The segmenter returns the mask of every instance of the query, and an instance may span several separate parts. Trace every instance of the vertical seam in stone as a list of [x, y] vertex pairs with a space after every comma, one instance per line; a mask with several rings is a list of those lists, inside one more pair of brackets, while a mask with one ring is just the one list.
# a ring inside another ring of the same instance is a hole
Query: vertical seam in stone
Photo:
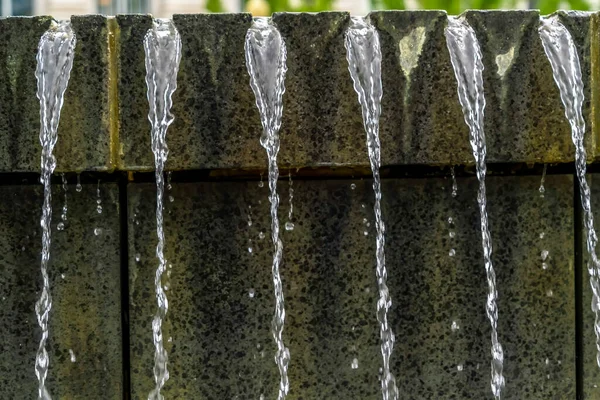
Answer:
[[122, 167], [119, 157], [119, 118], [118, 95], [118, 50], [117, 43], [120, 35], [120, 31], [115, 17], [108, 17], [107, 26], [108, 24], [108, 57], [109, 79], [108, 95], [109, 109], [109, 169], [112, 171]]

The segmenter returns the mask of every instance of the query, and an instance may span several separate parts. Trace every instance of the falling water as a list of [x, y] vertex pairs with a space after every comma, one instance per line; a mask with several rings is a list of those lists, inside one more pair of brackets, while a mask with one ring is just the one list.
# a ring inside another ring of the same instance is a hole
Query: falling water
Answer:
[[96, 194], [96, 204], [97, 202], [96, 210], [98, 214], [101, 214], [103, 210], [102, 205], [102, 200], [100, 186], [100, 181], [99, 179], [97, 183]]
[[594, 227], [593, 215], [591, 206], [590, 189], [586, 179], [586, 152], [584, 144], [585, 124], [582, 112], [582, 107], [584, 102], [583, 85], [580, 63], [575, 45], [569, 32], [555, 16], [541, 20], [539, 31], [545, 52], [553, 70], [553, 77], [559, 89], [561, 99], [565, 108], [565, 115], [570, 124], [572, 133], [572, 140], [576, 148], [575, 155], [576, 171], [580, 186], [580, 194], [583, 211], [587, 248], [590, 257], [588, 268], [593, 296], [592, 301], [592, 310], [595, 314], [595, 323], [594, 328], [596, 336], [597, 362], [600, 367], [600, 262], [596, 253], [596, 247], [598, 240]]
[[67, 179], [65, 173], [61, 174], [63, 194], [64, 197], [62, 210], [61, 215], [61, 220], [57, 225], [57, 229], [60, 230], [64, 230], [65, 228], [65, 222], [67, 221], [68, 203], [68, 192]]
[[277, 164], [277, 157], [280, 145], [279, 136], [283, 109], [282, 98], [285, 89], [284, 84], [286, 69], [286, 49], [285, 44], [277, 28], [264, 18], [256, 18], [247, 33], [245, 44], [246, 63], [250, 78], [250, 83], [256, 98], [256, 103], [260, 113], [263, 132], [259, 142], [266, 150], [268, 158], [268, 179], [270, 191], [272, 240], [274, 247], [272, 270], [276, 302], [274, 317], [272, 321], [272, 333], [277, 346], [275, 360], [280, 373], [279, 400], [284, 399], [289, 391], [289, 382], [287, 373], [290, 357], [289, 349], [285, 347], [282, 336], [284, 327], [285, 317], [284, 297], [280, 269], [283, 249], [283, 245], [279, 237], [279, 225], [278, 214], [279, 198], [276, 188], [279, 172]]
[[376, 273], [378, 285], [379, 297], [377, 304], [377, 318], [380, 324], [381, 351], [383, 359], [382, 377], [381, 381], [383, 400], [394, 400], [398, 398], [398, 391], [394, 377], [390, 370], [390, 359], [393, 349], [395, 338], [387, 317], [388, 311], [392, 304], [387, 284], [387, 273], [384, 250], [385, 244], [385, 227], [382, 217], [381, 204], [380, 161], [379, 118], [381, 110], [382, 87], [381, 78], [381, 55], [379, 37], [376, 29], [369, 24], [362, 18], [353, 18], [351, 27], [347, 30], [345, 43], [350, 73], [361, 105], [364, 125], [367, 137], [367, 146], [373, 177], [373, 188], [375, 195], [374, 209], [376, 233]]
[[49, 358], [46, 348], [46, 342], [49, 336], [48, 325], [49, 315], [52, 305], [47, 268], [50, 259], [52, 210], [51, 201], [51, 177], [56, 165], [56, 159], [52, 153], [58, 137], [58, 129], [60, 114], [72, 67], [76, 40], [75, 35], [71, 28], [70, 23], [65, 21], [52, 24], [51, 28], [41, 36], [38, 48], [36, 75], [38, 84], [37, 91], [37, 96], [40, 101], [40, 142], [42, 147], [41, 160], [41, 182], [44, 187], [44, 196], [41, 220], [42, 236], [41, 272], [43, 283], [40, 298], [36, 303], [35, 309], [39, 325], [41, 329], [41, 337], [35, 360], [35, 371], [38, 381], [38, 399], [48, 400], [51, 398], [45, 386], [49, 363]]
[[546, 175], [547, 169], [547, 164], [544, 164], [541, 180], [539, 189], [540, 197], [543, 198], [545, 197], [545, 185], [544, 187]]
[[451, 169], [452, 189], [451, 194], [453, 198], [457, 196], [458, 192], [458, 188], [455, 171], [455, 167], [453, 166], [452, 165]]
[[295, 225], [293, 222], [293, 200], [294, 194], [293, 183], [292, 179], [291, 172], [289, 172], [289, 203], [288, 220], [285, 224], [285, 228], [287, 231], [291, 231], [294, 229]]
[[456, 18], [450, 17], [445, 32], [447, 44], [458, 85], [458, 95], [463, 111], [465, 121], [470, 131], [470, 142], [472, 147], [477, 169], [477, 177], [479, 181], [478, 200], [480, 215], [484, 260], [488, 286], [486, 309], [492, 330], [491, 335], [491, 353], [492, 357], [491, 366], [491, 386], [492, 392], [496, 399], [500, 399], [501, 393], [505, 383], [503, 375], [503, 349], [498, 340], [497, 326], [498, 319], [496, 277], [492, 262], [492, 246], [488, 223], [485, 177], [486, 173], [486, 146], [484, 128], [484, 113], [485, 103], [482, 74], [483, 70], [482, 56], [476, 36], [473, 30], [463, 18]]
[[161, 400], [165, 398], [160, 392], [169, 377], [169, 373], [167, 368], [168, 356], [163, 343], [162, 324], [168, 310], [168, 302], [162, 282], [163, 275], [167, 268], [167, 262], [164, 256], [164, 245], [165, 237], [163, 227], [164, 168], [168, 155], [168, 149], [166, 141], [167, 129], [174, 119], [170, 111], [172, 104], [172, 95], [177, 87], [177, 76], [181, 55], [181, 44], [180, 35], [171, 21], [158, 19], [154, 21], [153, 27], [147, 32], [144, 41], [146, 72], [147, 95], [149, 103], [149, 111], [148, 118], [151, 124], [151, 131], [152, 149], [155, 161], [155, 175], [157, 188], [156, 207], [156, 226], [158, 241], [156, 248], [156, 255], [159, 261], [155, 275], [155, 291], [158, 308], [152, 322], [153, 342], [155, 347], [154, 368], [155, 388], [149, 393], [148, 400]]

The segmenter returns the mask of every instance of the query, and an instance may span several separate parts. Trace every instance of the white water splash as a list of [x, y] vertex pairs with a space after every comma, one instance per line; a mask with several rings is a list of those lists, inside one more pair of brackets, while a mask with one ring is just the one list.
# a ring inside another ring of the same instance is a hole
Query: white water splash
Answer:
[[58, 138], [58, 128], [65, 92], [67, 88], [73, 63], [76, 40], [75, 35], [68, 20], [52, 24], [49, 30], [42, 35], [38, 46], [36, 76], [37, 80], [37, 96], [40, 101], [40, 133], [39, 137], [42, 148], [41, 159], [41, 182], [44, 187], [44, 197], [40, 222], [42, 230], [41, 272], [43, 284], [40, 297], [35, 306], [35, 310], [41, 331], [41, 337], [35, 360], [35, 371], [38, 381], [38, 399], [50, 400], [51, 397], [45, 386], [49, 365], [49, 356], [46, 349], [46, 344], [49, 334], [48, 325], [49, 315], [52, 305], [52, 298], [50, 292], [50, 284], [47, 270], [50, 257], [52, 208], [51, 201], [51, 177], [56, 165], [56, 159], [53, 154], [53, 150]]
[[277, 28], [265, 18], [256, 18], [246, 35], [245, 46], [246, 65], [250, 76], [250, 84], [255, 95], [256, 103], [260, 113], [263, 130], [260, 142], [267, 152], [268, 160], [268, 179], [270, 191], [271, 235], [274, 248], [272, 271], [276, 303], [274, 316], [272, 322], [272, 332], [277, 348], [275, 358], [280, 374], [280, 381], [278, 399], [283, 400], [287, 396], [289, 389], [288, 367], [290, 359], [289, 349], [284, 345], [283, 334], [285, 319], [285, 307], [282, 280], [280, 274], [280, 265], [282, 258], [283, 246], [279, 233], [280, 229], [278, 215], [279, 197], [277, 193], [277, 182], [279, 175], [277, 163], [277, 157], [280, 147], [279, 132], [283, 110], [282, 97], [285, 90], [284, 84], [286, 69], [286, 49], [285, 44]]
[[163, 342], [162, 324], [168, 311], [168, 301], [162, 281], [163, 275], [167, 268], [167, 261], [164, 256], [164, 248], [165, 236], [163, 228], [164, 167], [168, 156], [168, 149], [166, 139], [167, 129], [174, 119], [170, 111], [172, 106], [172, 96], [177, 87], [177, 76], [181, 55], [181, 41], [179, 33], [171, 20], [154, 20], [153, 26], [147, 33], [144, 40], [147, 93], [149, 108], [148, 118], [151, 124], [152, 149], [155, 162], [155, 175], [157, 188], [156, 205], [156, 214], [157, 238], [156, 255], [159, 261], [155, 274], [155, 291], [158, 308], [152, 322], [153, 342], [155, 347], [154, 368], [155, 387], [148, 395], [149, 400], [164, 400], [161, 390], [169, 378], [168, 365], [168, 355]]
[[393, 351], [395, 338], [387, 316], [392, 303], [387, 284], [387, 271], [385, 263], [385, 228], [381, 208], [381, 185], [379, 172], [380, 164], [379, 118], [381, 111], [382, 86], [381, 77], [381, 51], [377, 30], [363, 19], [354, 17], [346, 34], [345, 43], [350, 72], [362, 111], [364, 128], [366, 132], [368, 153], [373, 176], [373, 188], [375, 196], [374, 208], [376, 235], [376, 272], [379, 295], [377, 306], [377, 317], [380, 327], [381, 350], [383, 361], [381, 384], [383, 400], [395, 400], [399, 397], [394, 375], [390, 372], [390, 358]]
[[597, 358], [597, 363], [600, 367], [600, 261], [596, 253], [598, 240], [595, 230], [592, 209], [590, 188], [586, 179], [586, 153], [584, 141], [585, 133], [585, 122], [582, 109], [584, 102], [584, 97], [582, 76], [578, 53], [569, 31], [562, 25], [557, 17], [542, 19], [539, 28], [539, 32], [545, 52], [553, 70], [553, 77], [559, 89], [562, 102], [565, 108], [565, 115], [571, 127], [572, 139], [575, 146], [575, 156], [576, 172], [580, 187], [580, 194], [583, 211], [583, 219], [586, 232], [586, 244], [589, 255], [588, 268], [592, 293], [592, 310], [595, 315], [594, 331], [596, 336]]
[[492, 262], [492, 245], [488, 222], [485, 178], [486, 174], [486, 146], [484, 128], [484, 114], [485, 102], [483, 86], [483, 66], [481, 50], [474, 31], [463, 18], [450, 17], [445, 32], [449, 52], [458, 85], [458, 96], [463, 112], [465, 121], [469, 128], [470, 134], [470, 141], [475, 159], [479, 184], [478, 197], [484, 261], [488, 286], [488, 292], [486, 306], [486, 312], [492, 328], [491, 337], [491, 353], [492, 357], [491, 366], [491, 389], [495, 398], [500, 399], [505, 382], [503, 375], [503, 366], [504, 356], [502, 347], [498, 340], [497, 326], [498, 318], [496, 276]]

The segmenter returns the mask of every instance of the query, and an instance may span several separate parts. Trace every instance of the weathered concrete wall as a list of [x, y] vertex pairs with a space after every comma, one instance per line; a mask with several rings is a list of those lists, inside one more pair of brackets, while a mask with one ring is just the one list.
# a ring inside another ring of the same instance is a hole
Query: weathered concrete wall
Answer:
[[[74, 184], [68, 188], [68, 209], [66, 227], [61, 231], [56, 229], [63, 204], [63, 194], [59, 186], [54, 186], [51, 258], [49, 272], [53, 302], [50, 318], [48, 349], [50, 357], [50, 369], [48, 375], [48, 388], [54, 399], [100, 399], [121, 400], [123, 395], [121, 343], [120, 268], [120, 235], [118, 193], [116, 185], [100, 185], [103, 212], [99, 215], [96, 210], [96, 185], [84, 185], [81, 192], [76, 192]], [[4, 399], [37, 399], [37, 382], [34, 370], [35, 355], [41, 335], [34, 309], [41, 286], [40, 262], [41, 244], [40, 211], [43, 193], [40, 185], [0, 186], [0, 266], [0, 397]], [[69, 350], [73, 351], [77, 361], [72, 362]], [[94, 228], [102, 229], [102, 234], [95, 235]]]
[[[166, 208], [166, 255], [171, 267], [167, 293], [171, 309], [165, 335], [169, 340], [171, 375], [165, 394], [173, 398], [275, 398], [278, 378], [273, 358], [274, 348], [269, 330], [274, 305], [270, 267], [272, 250], [269, 238], [268, 187], [257, 187], [257, 182], [174, 184]], [[476, 178], [458, 179], [458, 196], [452, 199], [449, 179], [385, 180], [383, 186], [387, 266], [394, 305], [389, 317], [397, 338], [392, 363], [403, 399], [489, 398], [489, 325], [485, 313], [486, 283], [480, 243], [479, 218], [476, 202]], [[284, 259], [282, 270], [287, 313], [285, 340], [291, 351], [289, 398], [380, 398], [378, 371], [381, 362], [376, 317], [375, 247], [371, 181], [294, 181], [294, 231], [283, 231]], [[500, 338], [506, 351], [506, 399], [575, 398], [575, 308], [573, 258], [573, 184], [571, 176], [548, 176], [545, 197], [539, 198], [539, 177], [490, 178], [488, 196], [500, 300]], [[131, 341], [133, 399], [143, 397], [152, 386], [151, 368], [154, 350], [149, 339], [155, 258], [153, 202], [149, 201], [155, 190], [152, 184], [136, 184], [129, 187]], [[287, 220], [286, 181], [280, 182], [282, 224]], [[548, 250], [548, 269], [542, 269], [541, 251]], [[354, 357], [358, 360], [358, 370], [351, 367]], [[451, 329], [455, 320], [460, 329]]]

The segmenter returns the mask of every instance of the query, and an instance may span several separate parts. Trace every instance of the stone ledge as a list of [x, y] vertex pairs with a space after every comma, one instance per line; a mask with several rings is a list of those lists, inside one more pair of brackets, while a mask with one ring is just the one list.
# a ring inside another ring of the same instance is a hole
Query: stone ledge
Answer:
[[[59, 129], [59, 137], [55, 150], [57, 158], [57, 171], [78, 171], [85, 170], [104, 171], [112, 169], [109, 124], [108, 18], [100, 15], [74, 16], [70, 20], [77, 37], [76, 51], [69, 85], [65, 97]], [[0, 172], [39, 172], [41, 148], [39, 141], [39, 102], [36, 96], [37, 85], [35, 75], [37, 46], [41, 36], [51, 24], [51, 16], [35, 17], [13, 17], [0, 19], [0, 31], [3, 39], [0, 48], [0, 74], [3, 87], [0, 94]]]
[[[153, 170], [147, 114], [143, 37], [153, 22], [150, 15], [120, 15], [113, 18], [95, 15], [72, 17], [78, 41], [71, 81], [65, 97], [56, 150], [59, 171], [101, 170]], [[173, 109], [175, 120], [169, 132], [169, 169], [263, 169], [267, 164], [258, 140], [261, 128], [245, 65], [244, 38], [252, 19], [249, 14], [174, 15], [183, 43], [183, 54]], [[382, 76], [384, 87], [381, 122], [382, 161], [384, 165], [420, 164], [437, 165], [473, 163], [468, 135], [456, 94], [456, 85], [444, 37], [447, 14], [442, 11], [385, 11], [368, 14], [380, 33], [383, 55]], [[286, 167], [369, 166], [359, 105], [348, 72], [343, 37], [351, 18], [345, 11], [310, 14], [275, 13], [273, 17], [287, 44], [288, 64], [279, 163]], [[538, 11], [470, 11], [463, 14], [477, 32], [482, 48], [485, 63], [486, 127], [489, 163], [557, 163], [574, 161], [568, 123], [537, 33]], [[38, 141], [39, 107], [35, 92], [35, 55], [38, 39], [51, 23], [51, 17], [0, 19], [4, 42], [0, 52], [0, 76], [5, 76], [0, 98], [0, 172], [38, 171], [40, 148]], [[598, 13], [557, 13], [577, 41], [585, 83], [588, 159], [596, 158], [598, 142], [595, 123], [599, 73], [591, 65], [599, 45], [597, 37]]]
[[[176, 119], [170, 131], [168, 141], [172, 151], [168, 163], [169, 169], [264, 168], [266, 163], [257, 140], [261, 130], [245, 67], [243, 41], [251, 19], [248, 14], [175, 15], [174, 20], [182, 35], [183, 54], [173, 110]], [[457, 98], [455, 81], [444, 36], [447, 15], [442, 11], [387, 11], [368, 14], [370, 19], [380, 32], [384, 59], [382, 67], [384, 90], [381, 123], [382, 160], [384, 165], [415, 164], [472, 164], [472, 159], [467, 130]], [[368, 165], [360, 109], [352, 87], [345, 56], [344, 34], [350, 22], [350, 15], [344, 11], [312, 14], [275, 13], [272, 18], [284, 37], [288, 53], [288, 67], [281, 134], [280, 164], [292, 167], [355, 165]], [[470, 11], [464, 14], [478, 34], [484, 55], [486, 102], [486, 129], [489, 162], [571, 162], [574, 152], [562, 105], [537, 32], [538, 11]], [[149, 142], [149, 125], [144, 117], [146, 108], [142, 38], [151, 21], [150, 16], [118, 16], [117, 21], [131, 34], [121, 35], [121, 71], [127, 71], [120, 79], [121, 131], [122, 154], [120, 168], [131, 170], [151, 170], [153, 166]], [[591, 22], [598, 14], [562, 13], [558, 15], [572, 33], [580, 51], [586, 88], [585, 116], [588, 123], [588, 149], [591, 160], [595, 156], [591, 131]]]

